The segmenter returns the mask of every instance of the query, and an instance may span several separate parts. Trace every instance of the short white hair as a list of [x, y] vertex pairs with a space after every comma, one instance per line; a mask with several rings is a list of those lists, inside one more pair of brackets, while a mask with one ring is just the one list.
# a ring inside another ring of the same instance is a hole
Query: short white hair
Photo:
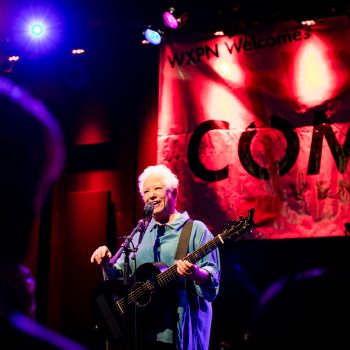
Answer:
[[179, 181], [177, 177], [167, 166], [163, 164], [149, 166], [139, 175], [138, 179], [138, 183], [139, 191], [142, 196], [143, 192], [143, 187], [145, 179], [152, 175], [154, 175], [158, 176], [162, 178], [165, 184], [168, 189], [177, 189], [178, 187]]

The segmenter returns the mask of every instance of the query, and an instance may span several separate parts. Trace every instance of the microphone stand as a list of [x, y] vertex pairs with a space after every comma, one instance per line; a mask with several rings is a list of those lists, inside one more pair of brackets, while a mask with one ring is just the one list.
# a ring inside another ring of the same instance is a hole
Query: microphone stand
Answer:
[[130, 234], [131, 235], [127, 236], [125, 240], [122, 244], [117, 252], [109, 261], [109, 265], [114, 265], [120, 257], [121, 256], [123, 252], [128, 253], [129, 248], [128, 247], [133, 238], [138, 231], [141, 235], [143, 235], [146, 228], [145, 223], [143, 219], [140, 219], [137, 225]]
[[[130, 258], [129, 256], [131, 252], [136, 252], [138, 247], [129, 248], [129, 245], [136, 233], [138, 232], [142, 238], [147, 227], [146, 220], [140, 219], [136, 227], [132, 231], [129, 236], [127, 236], [125, 240], [120, 247], [116, 254], [110, 259], [108, 263], [109, 267], [111, 267], [115, 264], [124, 251], [123, 277], [123, 297], [127, 298], [129, 290], [129, 264]], [[126, 307], [126, 314], [123, 319], [124, 327], [124, 339], [128, 340], [129, 331], [128, 333], [127, 325], [128, 311], [128, 307]], [[136, 303], [135, 305], [135, 324], [134, 335], [135, 349], [137, 349], [137, 338], [136, 315]]]

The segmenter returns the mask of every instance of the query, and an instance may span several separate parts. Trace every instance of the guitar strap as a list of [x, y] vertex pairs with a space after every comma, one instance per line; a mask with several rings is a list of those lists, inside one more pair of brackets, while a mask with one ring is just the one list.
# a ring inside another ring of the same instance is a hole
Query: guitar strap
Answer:
[[189, 241], [193, 223], [193, 220], [189, 219], [188, 219], [184, 225], [181, 231], [178, 245], [175, 257], [175, 260], [178, 260], [184, 258], [187, 254]]

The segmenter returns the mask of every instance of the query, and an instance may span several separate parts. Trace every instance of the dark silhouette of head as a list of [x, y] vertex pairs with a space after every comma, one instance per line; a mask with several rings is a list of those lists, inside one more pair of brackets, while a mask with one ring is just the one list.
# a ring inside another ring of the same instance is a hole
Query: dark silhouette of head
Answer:
[[0, 240], [2, 248], [2, 254], [0, 254], [0, 266], [14, 266], [22, 262], [26, 255], [28, 250], [34, 221], [38, 216], [45, 197], [50, 187], [61, 173], [64, 161], [64, 151], [62, 134], [57, 122], [41, 102], [35, 99], [22, 89], [3, 77], [0, 77], [0, 162], [1, 166], [0, 175]]
[[248, 349], [254, 350], [263, 349], [315, 349], [319, 348], [338, 349], [350, 348], [349, 318], [350, 312], [350, 272], [338, 271], [331, 271], [321, 268], [316, 268], [283, 278], [270, 286], [263, 295], [256, 313], [251, 330], [248, 337]]

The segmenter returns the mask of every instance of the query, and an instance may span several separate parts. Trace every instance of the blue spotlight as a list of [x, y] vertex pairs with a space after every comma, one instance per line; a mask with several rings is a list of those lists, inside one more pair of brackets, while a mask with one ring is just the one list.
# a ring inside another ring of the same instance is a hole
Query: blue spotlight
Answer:
[[64, 25], [63, 27], [64, 22], [63, 17], [50, 5], [30, 5], [19, 10], [18, 14], [14, 19], [13, 25], [14, 39], [16, 45], [26, 52], [30, 52], [30, 54], [43, 54], [57, 48], [62, 39]]
[[154, 45], [158, 45], [160, 44], [162, 39], [160, 34], [159, 31], [153, 30], [149, 28], [145, 30], [144, 35], [145, 39], [150, 43]]
[[45, 34], [45, 26], [41, 23], [32, 23], [30, 27], [30, 34], [34, 37], [43, 37]]

